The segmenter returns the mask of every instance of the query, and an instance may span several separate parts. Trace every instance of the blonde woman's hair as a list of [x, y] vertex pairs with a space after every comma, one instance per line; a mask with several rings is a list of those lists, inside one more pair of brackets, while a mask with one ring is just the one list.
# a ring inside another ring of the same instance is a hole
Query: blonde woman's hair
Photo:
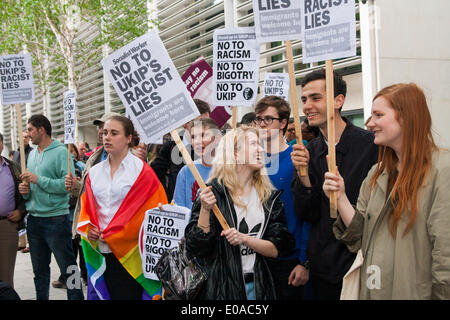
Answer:
[[[243, 125], [238, 128], [231, 130], [224, 136], [222, 138], [215, 152], [215, 157], [212, 164], [212, 169], [208, 181], [216, 179], [227, 188], [234, 203], [239, 206], [246, 208], [245, 204], [239, 198], [241, 187], [238, 179], [237, 168], [238, 165], [236, 157], [236, 153], [243, 151], [243, 147], [248, 134], [253, 132], [259, 139], [259, 133], [257, 129]], [[259, 170], [254, 171], [253, 176], [253, 184], [258, 194], [260, 199], [263, 203], [268, 200], [274, 188], [266, 172], [266, 168], [263, 167]]]

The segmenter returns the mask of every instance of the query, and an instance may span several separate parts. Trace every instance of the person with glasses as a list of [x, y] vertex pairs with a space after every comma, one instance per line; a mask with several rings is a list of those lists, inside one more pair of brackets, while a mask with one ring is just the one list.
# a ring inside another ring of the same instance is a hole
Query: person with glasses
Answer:
[[303, 299], [303, 287], [309, 279], [308, 265], [306, 255], [306, 249], [309, 231], [309, 225], [298, 218], [295, 212], [293, 202], [293, 196], [290, 187], [293, 177], [294, 167], [291, 160], [291, 154], [293, 147], [288, 145], [285, 140], [284, 135], [286, 132], [291, 111], [288, 102], [281, 98], [276, 96], [267, 96], [258, 101], [255, 107], [256, 118], [255, 123], [260, 130], [262, 135], [266, 153], [266, 166], [267, 172], [272, 183], [276, 189], [282, 191], [281, 198], [284, 207], [289, 231], [293, 234], [295, 241], [295, 248], [289, 255], [269, 262], [269, 267], [274, 278], [278, 299], [286, 300], [291, 299], [295, 299], [299, 300]]

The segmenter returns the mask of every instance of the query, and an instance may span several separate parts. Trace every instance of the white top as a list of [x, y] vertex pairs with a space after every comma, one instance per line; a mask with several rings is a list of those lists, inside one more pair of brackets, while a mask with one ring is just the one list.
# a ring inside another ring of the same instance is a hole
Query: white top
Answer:
[[[91, 181], [91, 186], [96, 204], [96, 209], [100, 230], [103, 231], [108, 225], [113, 218], [118, 209], [141, 172], [143, 167], [143, 161], [134, 155], [129, 151], [127, 155], [122, 161], [119, 167], [111, 180], [110, 156], [108, 155], [107, 159], [97, 164], [90, 169], [89, 173]], [[110, 253], [111, 251], [106, 243], [99, 241], [99, 250], [103, 253]]]
[[[240, 197], [240, 199], [247, 207], [247, 209], [235, 205], [235, 209], [237, 217], [238, 227], [238, 231], [256, 238], [261, 238], [265, 219], [264, 211], [258, 194], [254, 186], [249, 196], [247, 197]], [[240, 245], [243, 273], [253, 273], [256, 256], [256, 252], [244, 245]]]

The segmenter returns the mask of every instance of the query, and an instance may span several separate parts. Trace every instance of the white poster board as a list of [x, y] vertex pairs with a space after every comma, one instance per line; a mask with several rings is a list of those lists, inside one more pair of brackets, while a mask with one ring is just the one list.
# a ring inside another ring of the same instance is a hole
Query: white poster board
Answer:
[[147, 144], [158, 141], [165, 134], [177, 128], [198, 116], [199, 112], [196, 106], [179, 75], [163, 44], [156, 31], [152, 30], [106, 57], [101, 62], [113, 86], [120, 98], [142, 141]]
[[263, 93], [264, 96], [270, 96], [274, 95], [282, 98], [287, 101], [289, 101], [289, 90], [290, 86], [289, 79], [289, 73], [266, 73], [264, 82]]
[[177, 246], [184, 235], [184, 230], [190, 219], [190, 209], [175, 205], [163, 205], [163, 212], [158, 208], [154, 208], [146, 211], [145, 217], [141, 227], [139, 238], [139, 249], [142, 261], [142, 266], [144, 277], [154, 280], [160, 280], [154, 272], [154, 268], [162, 254], [166, 251]]
[[253, 6], [256, 34], [259, 42], [269, 42], [287, 40], [300, 40], [302, 37], [300, 0], [253, 0]]
[[1, 99], [3, 105], [14, 104], [29, 103], [34, 102], [34, 85], [32, 67], [31, 56], [28, 52], [24, 54], [6, 55], [0, 57], [0, 76], [1, 88], [0, 93], [2, 100]]
[[219, 29], [214, 31], [213, 56], [213, 81], [214, 105], [250, 106], [254, 103], [257, 93], [259, 73], [259, 44], [256, 39], [255, 27], [246, 27], [244, 28], [239, 28]]
[[75, 144], [76, 118], [76, 94], [74, 90], [69, 90], [64, 93], [63, 103], [64, 113], [64, 144]]
[[303, 17], [302, 19], [303, 41], [303, 63], [309, 63], [336, 59], [348, 57], [356, 55], [356, 41], [355, 0], [314, 1], [310, 0], [301, 0]]

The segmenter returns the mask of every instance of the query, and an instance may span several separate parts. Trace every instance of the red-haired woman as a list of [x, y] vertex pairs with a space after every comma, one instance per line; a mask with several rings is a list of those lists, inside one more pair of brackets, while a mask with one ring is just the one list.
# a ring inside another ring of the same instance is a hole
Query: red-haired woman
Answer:
[[423, 91], [414, 84], [397, 84], [382, 89], [373, 100], [371, 119], [367, 125], [375, 135], [374, 142], [380, 146], [379, 163], [372, 168], [361, 187], [356, 208], [351, 205], [346, 197], [344, 181], [339, 174], [326, 173], [323, 188], [328, 197], [331, 190], [337, 192], [339, 216], [334, 225], [334, 231], [336, 238], [346, 243], [349, 249], [354, 252], [361, 250], [363, 260], [360, 272], [359, 299], [450, 299], [450, 196], [450, 156], [448, 151], [438, 148], [434, 142], [431, 130], [431, 118]]

